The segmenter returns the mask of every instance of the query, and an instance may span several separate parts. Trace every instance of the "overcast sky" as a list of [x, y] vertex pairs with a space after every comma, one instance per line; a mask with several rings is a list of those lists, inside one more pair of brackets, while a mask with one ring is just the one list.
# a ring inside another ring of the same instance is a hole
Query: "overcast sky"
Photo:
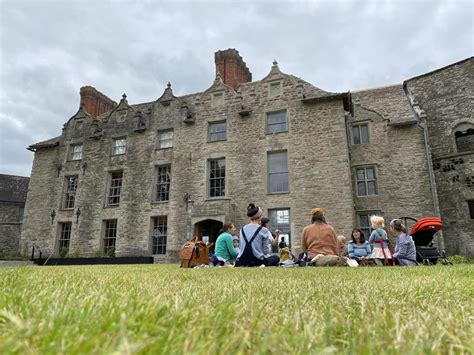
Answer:
[[74, 0], [48, 1], [0, 0], [0, 173], [30, 176], [33, 153], [25, 149], [28, 145], [60, 135], [63, 124], [79, 109], [79, 87], [90, 84], [117, 102], [125, 91], [131, 104], [153, 101], [161, 96], [167, 82], [171, 82], [175, 96], [203, 91], [211, 85], [215, 77], [214, 52], [221, 49], [237, 48], [253, 75], [253, 80], [261, 80], [270, 70], [273, 59], [277, 60], [282, 71], [299, 77], [324, 90], [336, 92], [394, 84], [463, 59], [473, 55], [473, 2], [468, 0], [326, 1], [285, 2], [279, 1], [132, 1]]

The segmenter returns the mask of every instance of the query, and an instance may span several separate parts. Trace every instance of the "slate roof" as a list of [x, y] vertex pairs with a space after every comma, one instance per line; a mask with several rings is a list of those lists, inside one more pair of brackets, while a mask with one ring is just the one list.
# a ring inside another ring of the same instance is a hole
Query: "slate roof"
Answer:
[[40, 142], [31, 145], [26, 149], [34, 151], [35, 149], [42, 148], [53, 147], [59, 145], [59, 144], [61, 137], [62, 136], [60, 136]]
[[386, 119], [388, 119], [390, 124], [416, 123], [416, 119], [409, 102], [405, 94], [402, 84], [397, 84], [395, 85], [387, 86], [376, 88], [351, 92], [353, 100], [355, 105], [358, 104], [362, 107], [372, 110], [380, 114]]
[[0, 202], [14, 202], [25, 203], [27, 195], [28, 190], [28, 186], [30, 178], [28, 177], [17, 176], [2, 174], [0, 174]]

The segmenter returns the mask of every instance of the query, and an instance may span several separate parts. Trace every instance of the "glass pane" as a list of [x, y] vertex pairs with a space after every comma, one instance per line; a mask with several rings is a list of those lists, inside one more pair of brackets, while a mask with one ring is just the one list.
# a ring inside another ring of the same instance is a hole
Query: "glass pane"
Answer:
[[369, 219], [368, 215], [360, 215], [359, 218], [359, 223], [360, 227], [369, 227]]
[[288, 172], [287, 156], [287, 152], [279, 152], [277, 153], [269, 153], [268, 155], [269, 169], [269, 173], [275, 173]]
[[358, 182], [358, 196], [363, 196], [367, 195], [366, 191], [366, 187], [365, 182]]
[[368, 125], [362, 125], [361, 128], [361, 143], [366, 144], [368, 144]]
[[288, 190], [288, 173], [273, 173], [275, 174], [270, 174], [269, 179], [269, 186], [270, 192], [287, 192]]
[[361, 144], [360, 133], [359, 126], [353, 126], [353, 143], [356, 144]]
[[363, 169], [358, 169], [356, 170], [357, 176], [357, 181], [364, 181], [365, 179], [365, 170]]
[[369, 180], [373, 180], [374, 178], [374, 169], [372, 168], [368, 168], [366, 169], [367, 179]]
[[376, 194], [375, 187], [375, 182], [373, 181], [369, 181], [368, 184], [368, 195], [374, 195]]

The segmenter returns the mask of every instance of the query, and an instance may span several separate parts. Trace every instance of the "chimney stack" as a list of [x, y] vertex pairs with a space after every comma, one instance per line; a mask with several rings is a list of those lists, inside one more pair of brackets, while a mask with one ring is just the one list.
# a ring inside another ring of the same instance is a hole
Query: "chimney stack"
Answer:
[[236, 90], [238, 84], [252, 81], [252, 75], [239, 53], [236, 49], [231, 48], [226, 50], [218, 51], [215, 53], [215, 57], [216, 73], [218, 72], [222, 79], [225, 84], [232, 87]]
[[106, 112], [111, 110], [117, 106], [117, 103], [112, 100], [91, 86], [85, 86], [80, 88], [80, 105], [83, 106], [84, 110], [88, 113], [94, 117], [96, 117]]

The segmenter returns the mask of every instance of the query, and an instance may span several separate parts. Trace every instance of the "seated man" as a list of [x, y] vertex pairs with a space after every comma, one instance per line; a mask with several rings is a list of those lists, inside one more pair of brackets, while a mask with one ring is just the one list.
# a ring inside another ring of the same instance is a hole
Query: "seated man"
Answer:
[[236, 233], [236, 229], [233, 223], [226, 223], [223, 227], [223, 232], [219, 236], [216, 241], [215, 248], [215, 254], [218, 259], [223, 263], [227, 262], [231, 263], [235, 260], [238, 254], [234, 247], [233, 237]]

